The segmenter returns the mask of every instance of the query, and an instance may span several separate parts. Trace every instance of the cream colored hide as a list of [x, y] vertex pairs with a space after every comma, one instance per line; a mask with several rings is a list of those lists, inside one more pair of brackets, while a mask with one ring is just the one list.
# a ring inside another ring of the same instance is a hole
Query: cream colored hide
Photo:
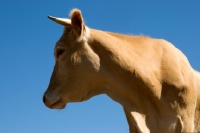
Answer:
[[119, 34], [88, 28], [85, 24], [80, 10], [75, 9], [70, 12], [70, 19], [57, 18], [49, 16], [50, 19], [64, 26], [64, 33], [56, 44], [54, 54], [56, 62], [48, 88], [44, 94], [43, 101], [46, 106], [52, 109], [62, 109], [70, 102], [80, 102], [99, 94], [106, 94], [115, 101], [122, 105], [124, 109], [130, 129], [130, 133], [169, 133], [192, 132], [200, 132], [200, 105], [200, 72], [193, 70], [184, 54], [170, 43], [164, 40], [151, 38], [142, 36], [131, 36]]

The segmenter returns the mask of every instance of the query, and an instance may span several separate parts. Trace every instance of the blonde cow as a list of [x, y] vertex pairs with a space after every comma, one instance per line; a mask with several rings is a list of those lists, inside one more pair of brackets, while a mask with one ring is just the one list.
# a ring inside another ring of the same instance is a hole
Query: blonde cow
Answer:
[[48, 88], [44, 94], [43, 101], [46, 106], [53, 109], [62, 109], [70, 102], [79, 102], [87, 100], [95, 95], [106, 94], [112, 99], [122, 105], [130, 128], [130, 133], [169, 133], [192, 132], [200, 132], [200, 73], [194, 70], [190, 65], [184, 54], [170, 43], [164, 40], [151, 38], [142, 36], [130, 36], [88, 28], [85, 24], [80, 10], [75, 9], [70, 12], [70, 19], [58, 18], [49, 16], [50, 19], [65, 27], [63, 34], [56, 44], [54, 54], [56, 62], [53, 71]]

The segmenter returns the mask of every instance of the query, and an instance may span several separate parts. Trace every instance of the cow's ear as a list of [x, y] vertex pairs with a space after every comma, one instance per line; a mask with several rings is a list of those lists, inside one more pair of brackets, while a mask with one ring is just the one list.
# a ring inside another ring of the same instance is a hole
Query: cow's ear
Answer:
[[70, 16], [71, 20], [71, 23], [73, 27], [78, 35], [78, 36], [82, 36], [81, 35], [84, 29], [84, 21], [82, 17], [81, 11], [77, 9], [73, 9], [71, 12]]

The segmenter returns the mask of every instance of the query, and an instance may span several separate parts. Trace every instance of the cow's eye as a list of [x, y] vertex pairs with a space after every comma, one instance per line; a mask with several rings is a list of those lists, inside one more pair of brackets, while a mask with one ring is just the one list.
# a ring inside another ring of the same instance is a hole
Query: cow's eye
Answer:
[[57, 60], [59, 57], [60, 56], [65, 52], [65, 49], [63, 48], [57, 48], [55, 56]]

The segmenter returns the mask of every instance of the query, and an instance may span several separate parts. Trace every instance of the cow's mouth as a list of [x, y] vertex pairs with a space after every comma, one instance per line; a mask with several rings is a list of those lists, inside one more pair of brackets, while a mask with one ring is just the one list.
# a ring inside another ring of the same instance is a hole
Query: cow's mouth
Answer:
[[49, 108], [54, 109], [61, 109], [65, 108], [66, 104], [61, 100], [63, 99], [60, 99], [54, 103], [52, 105], [51, 104]]

